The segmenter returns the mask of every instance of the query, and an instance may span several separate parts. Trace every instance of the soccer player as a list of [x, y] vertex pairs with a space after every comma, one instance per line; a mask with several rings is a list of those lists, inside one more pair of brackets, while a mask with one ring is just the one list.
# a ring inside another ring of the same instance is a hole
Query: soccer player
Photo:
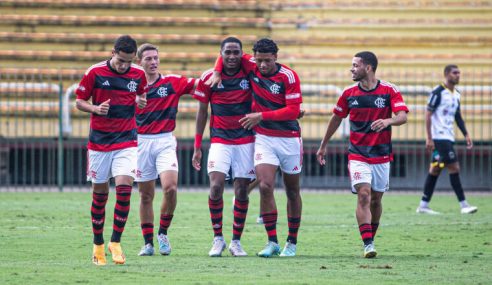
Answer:
[[[338, 100], [327, 128], [326, 133], [317, 152], [317, 160], [321, 165], [325, 165], [326, 148], [330, 139], [339, 126], [342, 120], [350, 114], [349, 120], [350, 124], [349, 162], [348, 166], [352, 188], [352, 192], [357, 194], [356, 218], [359, 226], [359, 230], [364, 244], [364, 257], [371, 258], [377, 255], [373, 241], [377, 231], [382, 212], [382, 198], [384, 193], [389, 187], [389, 181], [390, 161], [392, 161], [391, 126], [398, 126], [406, 123], [408, 109], [397, 87], [387, 82], [377, 79], [375, 74], [378, 63], [377, 58], [374, 53], [367, 51], [356, 53], [352, 60], [352, 80], [358, 82], [345, 89]], [[392, 112], [397, 115], [392, 117]]]
[[87, 174], [88, 180], [92, 182], [93, 197], [91, 210], [92, 226], [94, 236], [93, 257], [93, 263], [97, 265], [106, 265], [103, 234], [105, 218], [105, 206], [108, 198], [109, 188], [108, 180], [113, 176], [116, 187], [116, 201], [114, 213], [113, 231], [108, 248], [112, 255], [113, 261], [117, 264], [125, 264], [125, 257], [120, 244], [121, 236], [124, 230], [130, 208], [130, 199], [137, 161], [137, 129], [135, 117], [136, 102], [140, 109], [146, 106], [145, 88], [147, 84], [144, 72], [139, 66], [131, 64], [137, 50], [136, 41], [126, 34], [115, 41], [111, 59], [94, 65], [89, 68], [83, 77], [76, 92], [77, 96], [76, 105], [79, 110], [90, 113], [90, 132], [88, 146], [88, 167]]
[[210, 136], [211, 142], [208, 159], [207, 168], [210, 180], [209, 208], [214, 236], [213, 244], [208, 256], [215, 257], [221, 256], [226, 247], [222, 231], [223, 204], [223, 194], [225, 181], [230, 169], [234, 183], [235, 196], [233, 213], [234, 217], [232, 239], [228, 249], [233, 256], [248, 256], [242, 247], [240, 241], [245, 224], [249, 204], [248, 193], [248, 186], [251, 180], [255, 178], [253, 159], [254, 147], [254, 135], [252, 131], [243, 129], [238, 120], [251, 112], [252, 96], [249, 81], [241, 68], [242, 44], [238, 38], [228, 37], [222, 41], [220, 53], [223, 59], [223, 67], [220, 71], [221, 84], [214, 86], [204, 84], [213, 74], [213, 70], [204, 72], [193, 96], [200, 101], [196, 119], [196, 133], [194, 151], [192, 161], [193, 167], [197, 170], [201, 170], [201, 142], [208, 115], [208, 103], [211, 107], [210, 128]]
[[[302, 167], [302, 145], [301, 130], [297, 119], [301, 113], [300, 106], [302, 99], [298, 75], [291, 69], [277, 62], [278, 47], [274, 41], [264, 38], [256, 42], [253, 48], [254, 58], [246, 54], [241, 64], [249, 79], [253, 95], [252, 113], [246, 115], [238, 121], [247, 130], [254, 129], [256, 133], [254, 161], [257, 178], [259, 180], [261, 216], [268, 236], [268, 241], [264, 249], [256, 254], [261, 257], [270, 257], [274, 255], [287, 256], [296, 256], [297, 238], [301, 219], [302, 201], [300, 194], [300, 174]], [[275, 175], [279, 166], [282, 173], [287, 197], [287, 210], [289, 231], [286, 243], [281, 253], [278, 243], [276, 228], [278, 214], [274, 195]], [[219, 60], [216, 69], [221, 68]]]
[[432, 197], [437, 180], [442, 169], [445, 165], [448, 171], [451, 184], [455, 192], [461, 207], [461, 213], [466, 214], [475, 213], [479, 208], [469, 205], [465, 198], [464, 191], [461, 184], [459, 174], [460, 168], [456, 153], [453, 146], [455, 141], [455, 137], [453, 123], [455, 121], [466, 139], [467, 149], [471, 149], [473, 144], [462, 117], [460, 109], [460, 100], [461, 94], [455, 87], [459, 83], [460, 73], [458, 66], [454, 65], [447, 65], [444, 69], [445, 82], [437, 87], [431, 92], [426, 113], [426, 147], [428, 151], [433, 152], [431, 165], [424, 186], [424, 191], [417, 213], [434, 214], [440, 214], [429, 207], [429, 203]]
[[157, 46], [146, 43], [139, 47], [137, 53], [137, 61], [143, 67], [148, 84], [147, 105], [144, 109], [137, 110], [138, 140], [138, 147], [137, 180], [140, 196], [140, 216], [142, 233], [144, 238], [144, 245], [138, 255], [143, 256], [149, 256], [154, 254], [154, 246], [153, 242], [154, 232], [154, 223], [153, 200], [155, 192], [155, 181], [159, 176], [163, 190], [163, 198], [161, 206], [159, 227], [157, 239], [159, 244], [159, 253], [168, 256], [171, 252], [171, 246], [167, 235], [173, 216], [177, 199], [178, 163], [176, 152], [176, 140], [172, 132], [175, 128], [179, 99], [183, 94], [191, 94], [195, 87], [197, 80], [177, 75], [160, 75], [159, 70], [159, 55]]

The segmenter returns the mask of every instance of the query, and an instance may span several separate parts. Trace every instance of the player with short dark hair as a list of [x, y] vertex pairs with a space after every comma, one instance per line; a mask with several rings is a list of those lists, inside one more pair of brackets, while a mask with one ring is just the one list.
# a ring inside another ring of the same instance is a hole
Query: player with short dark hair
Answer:
[[438, 177], [441, 172], [442, 168], [446, 167], [449, 173], [450, 181], [460, 204], [462, 214], [468, 214], [477, 212], [478, 208], [469, 204], [466, 200], [459, 176], [460, 167], [454, 147], [455, 137], [453, 124], [454, 120], [465, 137], [467, 145], [467, 149], [471, 149], [473, 144], [461, 114], [461, 93], [455, 88], [460, 79], [460, 71], [457, 65], [451, 64], [444, 67], [444, 72], [445, 82], [437, 87], [431, 92], [428, 103], [426, 114], [426, 147], [429, 152], [432, 152], [432, 160], [424, 186], [424, 191], [417, 213], [434, 214], [440, 214], [429, 207], [429, 203], [432, 197]]
[[117, 264], [125, 264], [126, 258], [122, 251], [120, 241], [128, 217], [133, 180], [135, 176], [137, 161], [137, 129], [135, 117], [136, 107], [142, 108], [146, 106], [145, 89], [147, 83], [144, 72], [139, 66], [131, 64], [137, 51], [136, 41], [126, 34], [118, 38], [114, 45], [111, 59], [101, 62], [90, 67], [82, 79], [76, 92], [77, 96], [76, 105], [79, 110], [90, 113], [90, 132], [88, 146], [88, 164], [87, 177], [92, 183], [93, 196], [91, 209], [92, 227], [94, 235], [93, 258], [93, 263], [97, 265], [106, 265], [103, 234], [105, 218], [105, 207], [107, 202], [109, 190], [109, 178], [114, 177], [116, 188], [116, 201], [114, 213], [113, 233], [108, 248], [112, 255], [113, 261]]
[[[382, 213], [382, 199], [384, 192], [389, 189], [389, 179], [390, 163], [393, 159], [391, 140], [391, 127], [406, 124], [408, 110], [398, 89], [392, 84], [376, 78], [375, 73], [377, 66], [377, 57], [371, 52], [366, 51], [355, 54], [352, 60], [352, 80], [358, 82], [344, 90], [333, 111], [333, 115], [328, 125], [326, 133], [317, 152], [317, 160], [322, 165], [326, 164], [325, 158], [327, 145], [343, 119], [349, 115], [350, 128], [349, 159], [349, 171], [352, 187], [352, 192], [358, 195], [356, 214], [359, 229], [364, 245], [364, 257], [371, 258], [377, 255], [374, 245], [374, 240], [379, 224]], [[397, 115], [392, 117], [392, 112]]]
[[[297, 119], [301, 113], [300, 106], [302, 99], [298, 75], [291, 69], [284, 65], [277, 63], [277, 57], [278, 47], [273, 40], [264, 38], [256, 42], [253, 48], [254, 58], [250, 55], [244, 55], [242, 62], [242, 66], [248, 77], [253, 93], [252, 113], [246, 115], [239, 120], [244, 129], [255, 131], [255, 148], [254, 163], [260, 190], [261, 215], [268, 237], [267, 245], [257, 255], [261, 257], [270, 257], [274, 255], [287, 256], [296, 256], [297, 238], [300, 225], [302, 209], [302, 200], [300, 194], [300, 173], [302, 169], [302, 145], [301, 130]], [[278, 214], [274, 194], [274, 189], [276, 172], [279, 167], [282, 172], [287, 198], [287, 210], [289, 231], [286, 244], [281, 252], [278, 243], [276, 228]], [[215, 71], [221, 68], [219, 60]]]
[[176, 153], [177, 143], [172, 133], [176, 126], [176, 117], [178, 110], [178, 104], [182, 95], [192, 93], [197, 83], [195, 79], [177, 75], [160, 75], [159, 70], [160, 59], [157, 47], [147, 42], [138, 48], [137, 55], [138, 63], [143, 67], [148, 84], [147, 101], [147, 107], [137, 110], [138, 140], [138, 147], [137, 180], [140, 196], [140, 217], [142, 233], [144, 238], [144, 245], [138, 255], [143, 256], [149, 256], [154, 254], [154, 223], [153, 200], [155, 193], [155, 181], [159, 176], [163, 191], [163, 198], [160, 211], [159, 226], [157, 239], [159, 244], [159, 254], [168, 255], [172, 252], [168, 236], [168, 229], [172, 221], [177, 202], [178, 162]]
[[240, 242], [245, 223], [249, 205], [248, 192], [248, 185], [255, 176], [253, 161], [254, 145], [254, 135], [252, 131], [242, 128], [239, 119], [251, 112], [252, 96], [249, 81], [245, 74], [241, 69], [242, 43], [238, 38], [228, 37], [222, 41], [220, 53], [222, 58], [223, 67], [218, 74], [221, 79], [221, 84], [211, 86], [206, 84], [213, 74], [213, 69], [204, 72], [193, 96], [200, 101], [196, 119], [196, 133], [194, 151], [192, 161], [193, 167], [197, 170], [201, 170], [201, 142], [208, 115], [208, 105], [211, 105], [210, 130], [210, 138], [211, 142], [208, 159], [207, 168], [210, 180], [209, 207], [214, 237], [213, 244], [208, 256], [215, 257], [221, 256], [226, 247], [222, 231], [223, 219], [223, 194], [225, 182], [230, 169], [234, 185], [235, 196], [233, 213], [234, 217], [232, 239], [228, 249], [233, 256], [247, 256]]

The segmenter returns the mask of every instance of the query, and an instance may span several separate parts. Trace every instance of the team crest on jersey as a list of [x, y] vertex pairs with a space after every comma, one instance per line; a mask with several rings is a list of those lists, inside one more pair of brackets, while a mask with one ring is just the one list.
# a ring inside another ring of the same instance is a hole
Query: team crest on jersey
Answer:
[[168, 92], [167, 87], [159, 87], [157, 91], [157, 93], [160, 97], [164, 97], [168, 96]]
[[374, 103], [376, 106], [376, 107], [380, 108], [384, 108], [385, 106], [385, 99], [384, 99], [380, 97], [378, 98], [374, 101]]
[[249, 81], [245, 79], [244, 79], [240, 82], [239, 86], [244, 90], [250, 89], [249, 88]]
[[274, 84], [270, 86], [270, 90], [272, 93], [273, 94], [279, 94], [280, 92], [280, 86], [276, 84]]
[[137, 83], [135, 81], [131, 80], [127, 85], [128, 90], [131, 92], [136, 92], [137, 87]]

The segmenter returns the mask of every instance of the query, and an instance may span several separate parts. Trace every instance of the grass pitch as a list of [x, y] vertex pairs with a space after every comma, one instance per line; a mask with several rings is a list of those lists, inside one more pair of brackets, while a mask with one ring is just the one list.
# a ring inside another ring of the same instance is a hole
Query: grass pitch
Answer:
[[[130, 216], [122, 241], [128, 262], [120, 267], [110, 263], [104, 267], [96, 267], [91, 262], [92, 238], [90, 222], [90, 193], [0, 193], [0, 278], [2, 284], [374, 284], [459, 284], [490, 284], [492, 280], [492, 194], [467, 195], [468, 200], [480, 209], [475, 215], [461, 215], [454, 195], [436, 193], [432, 203], [433, 208], [444, 213], [438, 216], [419, 215], [414, 212], [421, 195], [413, 194], [387, 193], [383, 199], [384, 215], [376, 239], [378, 257], [370, 260], [362, 258], [362, 247], [354, 215], [356, 197], [348, 193], [303, 193], [304, 207], [298, 245], [298, 256], [294, 258], [278, 258], [263, 259], [255, 256], [267, 241], [264, 227], [255, 223], [258, 212], [259, 197], [256, 191], [250, 197], [250, 209], [242, 243], [249, 256], [245, 258], [234, 258], [227, 252], [220, 258], [210, 258], [207, 254], [210, 248], [213, 234], [210, 224], [206, 192], [191, 193], [183, 191], [178, 196], [178, 206], [169, 233], [173, 249], [171, 256], [137, 257], [138, 252], [143, 243], [138, 220], [138, 194], [134, 192]], [[278, 233], [282, 244], [286, 237], [285, 193], [279, 190], [276, 194], [279, 207]], [[224, 198], [224, 236], [230, 241], [232, 228], [231, 197], [230, 191]], [[115, 192], [111, 192], [107, 208], [105, 233], [106, 243], [110, 238]], [[162, 193], [158, 191], [154, 208], [158, 210]]]

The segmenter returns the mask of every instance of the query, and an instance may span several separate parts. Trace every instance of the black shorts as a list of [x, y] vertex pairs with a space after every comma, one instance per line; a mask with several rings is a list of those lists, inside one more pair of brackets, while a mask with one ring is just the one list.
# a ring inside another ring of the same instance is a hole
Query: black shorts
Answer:
[[432, 162], [436, 162], [436, 161], [445, 163], [446, 164], [450, 164], [454, 163], [458, 161], [456, 153], [453, 146], [454, 146], [454, 142], [447, 140], [434, 140], [435, 148], [435, 150], [432, 156]]

